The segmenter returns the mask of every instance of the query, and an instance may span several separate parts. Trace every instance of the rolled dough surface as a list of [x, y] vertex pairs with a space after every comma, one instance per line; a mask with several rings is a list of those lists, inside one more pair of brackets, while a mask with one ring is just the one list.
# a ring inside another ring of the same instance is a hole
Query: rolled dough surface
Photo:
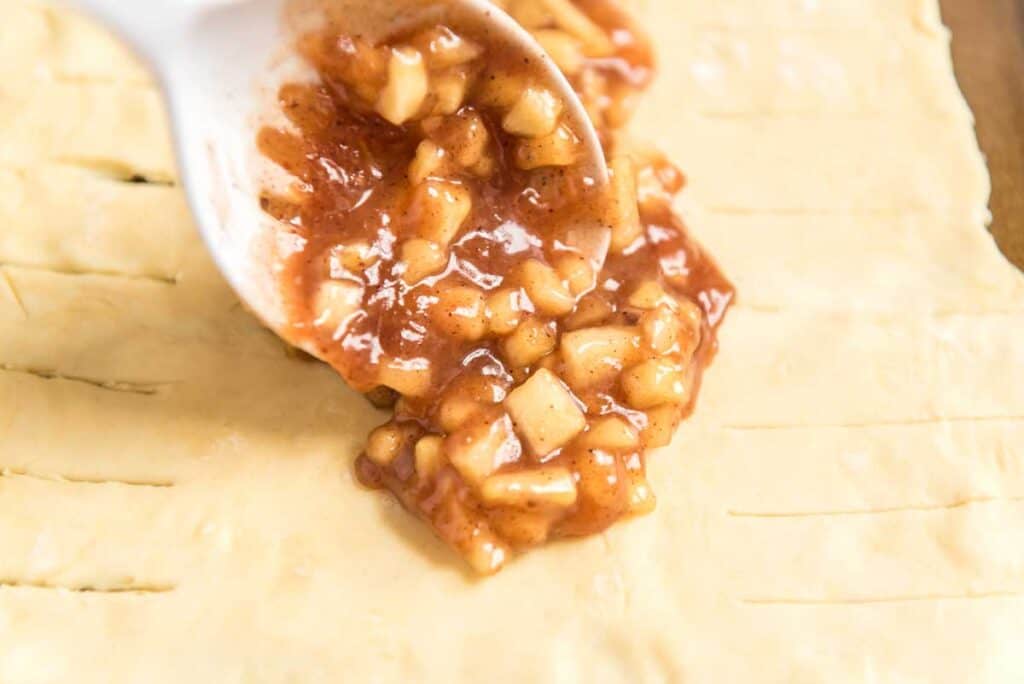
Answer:
[[950, 63], [948, 39], [933, 0], [645, 0], [639, 8], [660, 52], [661, 75], [634, 127], [680, 163], [691, 182], [682, 204], [690, 226], [739, 285], [739, 303], [730, 315], [696, 414], [670, 447], [651, 457], [651, 478], [661, 501], [656, 512], [584, 541], [557, 544], [518, 559], [494, 579], [474, 580], [427, 530], [384, 495], [363, 491], [353, 479], [352, 462], [368, 430], [383, 419], [327, 369], [294, 358], [242, 310], [203, 252], [178, 189], [159, 97], [146, 75], [118, 45], [81, 18], [18, 0], [0, 2], [0, 583], [0, 683], [115, 682], [900, 682], [999, 683], [1024, 681], [1024, 324], [1024, 279], [1002, 258], [986, 230], [988, 178]]

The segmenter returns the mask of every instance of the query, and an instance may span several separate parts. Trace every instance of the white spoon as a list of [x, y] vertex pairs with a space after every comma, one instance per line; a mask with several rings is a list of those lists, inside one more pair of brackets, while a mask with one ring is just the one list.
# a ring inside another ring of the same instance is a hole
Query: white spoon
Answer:
[[[255, 141], [262, 116], [276, 109], [274, 97], [279, 86], [294, 77], [301, 65], [290, 49], [295, 38], [293, 20], [302, 18], [294, 0], [65, 0], [115, 29], [145, 58], [162, 84], [172, 121], [180, 175], [198, 227], [219, 268], [246, 305], [272, 329], [287, 337], [287, 316], [273, 266], [287, 247], [278, 239], [278, 226], [258, 208], [260, 170], [268, 163], [256, 150]], [[436, 6], [447, 6], [452, 28], [487, 28], [489, 34], [521, 51], [544, 69], [548, 87], [564, 99], [568, 122], [584, 141], [583, 169], [599, 183], [607, 182], [607, 171], [597, 134], [569, 83], [530, 35], [509, 16], [484, 0], [308, 0], [308, 13], [324, 7], [343, 12], [347, 24], [369, 38], [388, 34], [397, 21]], [[596, 261], [603, 262], [607, 245], [589, 248]]]

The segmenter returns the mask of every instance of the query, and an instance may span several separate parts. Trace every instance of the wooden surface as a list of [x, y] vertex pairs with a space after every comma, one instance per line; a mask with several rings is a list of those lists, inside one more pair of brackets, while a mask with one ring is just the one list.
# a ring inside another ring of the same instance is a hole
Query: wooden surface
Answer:
[[953, 53], [958, 78], [975, 114], [980, 142], [986, 155], [993, 180], [992, 212], [994, 217], [992, 230], [1003, 251], [1019, 266], [1024, 268], [1024, 0], [941, 0], [944, 19], [953, 31]]

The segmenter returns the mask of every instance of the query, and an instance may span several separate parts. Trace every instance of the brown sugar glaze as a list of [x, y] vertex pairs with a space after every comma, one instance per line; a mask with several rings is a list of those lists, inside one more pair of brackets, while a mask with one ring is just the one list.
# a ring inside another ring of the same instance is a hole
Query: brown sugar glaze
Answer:
[[[373, 47], [336, 32], [305, 37], [302, 52], [320, 76], [319, 85], [285, 85], [278, 99], [294, 130], [267, 128], [259, 133], [260, 150], [298, 180], [287, 194], [265, 194], [262, 207], [302, 239], [303, 247], [288, 260], [282, 278], [297, 333], [358, 390], [395, 409], [394, 419], [374, 432], [356, 467], [363, 484], [390, 490], [483, 574], [501, 568], [510, 553], [556, 538], [597, 533], [624, 516], [650, 511], [655, 501], [643, 473], [647, 449], [667, 444], [678, 422], [692, 410], [702, 372], [716, 351], [715, 332], [732, 298], [732, 287], [712, 261], [687, 234], [671, 203], [684, 184], [681, 172], [657, 154], [617, 155], [613, 137], [653, 72], [648, 44], [617, 6], [605, 0], [582, 0], [574, 6], [614, 41], [591, 57], [581, 55], [570, 78], [597, 123], [611, 160], [612, 190], [597, 187], [572, 163], [532, 165], [523, 155], [530, 143], [505, 129], [512, 102], [489, 91], [492, 79], [517, 78], [513, 95], [534, 82], [530, 68], [473, 36], [461, 36], [483, 52], [464, 66], [471, 82], [457, 110], [438, 116], [428, 94], [412, 118], [396, 126], [373, 109], [373, 99], [386, 83], [387, 49], [417, 45], [430, 64], [432, 43], [449, 30], [421, 26]], [[449, 241], [429, 242], [431, 267], [410, 266], [433, 215], [424, 209], [424, 191], [448, 186], [471, 198], [472, 206]], [[573, 228], [612, 225], [612, 246], [599, 274], [566, 236]], [[323, 284], [337, 281], [352, 285], [354, 306], [340, 326], [324, 325]], [[442, 172], [420, 178], [416, 168], [425, 144], [448, 155]], [[479, 128], [485, 129], [487, 163], [450, 164], [468, 145], [477, 150]], [[630, 207], [615, 206], [624, 186]]]

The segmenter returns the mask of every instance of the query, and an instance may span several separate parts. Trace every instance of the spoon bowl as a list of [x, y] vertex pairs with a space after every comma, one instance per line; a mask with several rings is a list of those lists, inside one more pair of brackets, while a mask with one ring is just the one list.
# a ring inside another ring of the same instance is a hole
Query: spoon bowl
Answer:
[[[256, 132], [276, 110], [276, 93], [284, 82], [309, 79], [308, 69], [292, 48], [299, 32], [323, 19], [325, 10], [345, 21], [347, 29], [371, 39], [382, 38], [425, 12], [439, 12], [454, 30], [471, 29], [474, 34], [490, 36], [537, 63], [547, 86], [564, 100], [567, 121], [583, 140], [582, 170], [599, 184], [607, 183], [607, 170], [597, 133], [568, 81], [528, 32], [487, 0], [195, 0], [151, 0], [142, 4], [120, 0], [76, 0], [71, 3], [114, 29], [146, 60], [163, 88], [172, 125], [180, 177], [200, 232], [220, 270], [246, 306], [270, 328], [289, 341], [288, 314], [279, 284], [277, 266], [291, 247], [285, 231], [259, 208], [261, 181], [274, 171], [256, 148]], [[603, 262], [607, 246], [588, 246], [595, 261]]]

